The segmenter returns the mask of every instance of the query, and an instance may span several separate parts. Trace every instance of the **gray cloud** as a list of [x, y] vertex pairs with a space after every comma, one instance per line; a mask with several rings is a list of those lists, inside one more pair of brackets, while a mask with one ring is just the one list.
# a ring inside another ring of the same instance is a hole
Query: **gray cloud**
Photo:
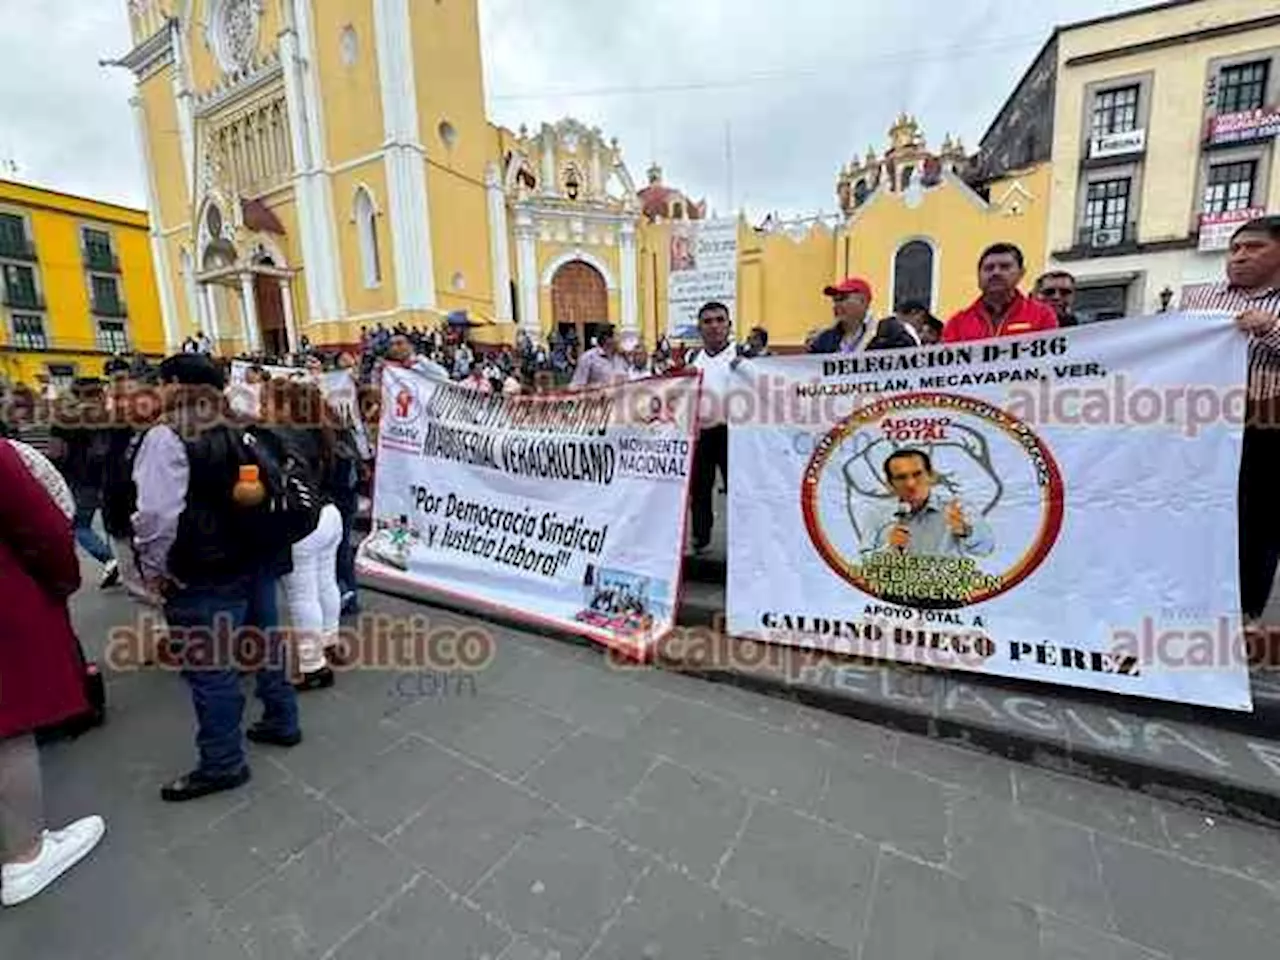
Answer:
[[839, 166], [871, 145], [882, 150], [887, 130], [900, 110], [915, 113], [934, 145], [950, 130], [972, 147], [1055, 24], [1135, 8], [1148, 0], [952, 0], [902, 0], [894, 5], [852, 0], [621, 0], [601, 5], [578, 0], [488, 0], [483, 4], [487, 82], [493, 120], [512, 126], [573, 114], [620, 138], [635, 177], [655, 158], [662, 163], [667, 179], [724, 211], [729, 193], [726, 126], [731, 127], [733, 202], [753, 212], [811, 213], [835, 208], [834, 179]]
[[131, 43], [124, 0], [0, 0], [0, 64], [4, 64], [0, 84], [4, 105], [0, 113], [0, 162], [13, 159], [19, 166], [17, 179], [137, 206], [145, 206], [145, 191], [129, 99], [133, 91], [132, 76], [123, 69], [99, 67], [98, 60], [126, 53]]
[[[972, 146], [1055, 23], [1143, 6], [1144, 0], [901, 0], [893, 5], [860, 0], [617, 0], [480, 0], [491, 120], [516, 128], [572, 115], [619, 138], [637, 181], [653, 159], [663, 164], [667, 179], [724, 212], [729, 195], [726, 130], [730, 130], [734, 203], [758, 215], [770, 210], [801, 214], [834, 209], [834, 176], [839, 166], [871, 145], [882, 148], [886, 130], [900, 109], [914, 112], [935, 145], [950, 130]], [[141, 206], [146, 197], [128, 102], [133, 87], [126, 71], [98, 67], [99, 59], [120, 55], [130, 46], [125, 0], [0, 0], [0, 57], [5, 108], [0, 114], [0, 160], [15, 159], [20, 179]]]

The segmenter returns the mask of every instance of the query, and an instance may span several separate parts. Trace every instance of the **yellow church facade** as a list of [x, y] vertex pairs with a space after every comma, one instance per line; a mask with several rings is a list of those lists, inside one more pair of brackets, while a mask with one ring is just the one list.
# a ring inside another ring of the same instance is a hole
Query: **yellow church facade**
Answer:
[[223, 352], [289, 352], [305, 338], [316, 344], [355, 343], [362, 325], [433, 324], [454, 309], [496, 322], [499, 297], [494, 288], [494, 235], [508, 231], [489, 220], [491, 195], [500, 189], [496, 162], [502, 136], [485, 119], [476, 3], [412, 4], [405, 0], [134, 0], [128, 5], [136, 45], [120, 62], [138, 77], [133, 106], [147, 168], [151, 229], [163, 308], [177, 340], [202, 329]]
[[[486, 118], [477, 0], [129, 0], [135, 47], [119, 61], [137, 77], [133, 111], [147, 171], [150, 241], [167, 346], [203, 330], [222, 354], [293, 352], [306, 340], [317, 346], [355, 345], [366, 326], [435, 326], [455, 311], [465, 311], [478, 341], [496, 343], [572, 329], [585, 338], [605, 321], [651, 346], [667, 329], [668, 252], [674, 223], [707, 219], [707, 208], [664, 183], [657, 166], [637, 185], [617, 141], [570, 118], [512, 132]], [[914, 120], [902, 116], [890, 132], [888, 146], [837, 171], [838, 216], [808, 224], [738, 222], [737, 329], [765, 326], [774, 344], [796, 346], [830, 318], [821, 288], [846, 274], [864, 275], [877, 290], [876, 313], [884, 315], [907, 288], [943, 315], [972, 299], [977, 253], [995, 239], [1019, 242], [1035, 270], [1043, 263], [1049, 182], [1042, 168], [1012, 171], [976, 191], [964, 180], [964, 150], [949, 139], [933, 154]]]

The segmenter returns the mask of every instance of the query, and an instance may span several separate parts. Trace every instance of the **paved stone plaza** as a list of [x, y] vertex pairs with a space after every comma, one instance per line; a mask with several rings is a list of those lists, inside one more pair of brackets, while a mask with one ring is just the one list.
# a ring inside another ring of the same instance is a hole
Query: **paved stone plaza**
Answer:
[[[235, 960], [302, 957], [348, 960], [696, 960], [702, 958], [810, 960], [1147, 960], [1274, 959], [1280, 938], [1280, 832], [1203, 815], [1144, 797], [935, 743], [747, 691], [659, 671], [616, 671], [594, 650], [496, 629], [497, 659], [471, 686], [422, 674], [347, 673], [336, 689], [304, 698], [305, 744], [291, 751], [253, 750], [254, 781], [246, 790], [175, 808], [159, 802], [158, 786], [193, 760], [191, 713], [180, 678], [155, 672], [113, 677], [109, 726], [46, 753], [48, 804], [55, 822], [93, 811], [108, 818], [108, 836], [95, 855], [44, 896], [0, 915], [0, 956], [32, 960]], [[121, 595], [87, 588], [75, 599], [75, 620], [91, 647], [135, 612]], [[366, 611], [456, 619], [400, 600], [366, 594]]]

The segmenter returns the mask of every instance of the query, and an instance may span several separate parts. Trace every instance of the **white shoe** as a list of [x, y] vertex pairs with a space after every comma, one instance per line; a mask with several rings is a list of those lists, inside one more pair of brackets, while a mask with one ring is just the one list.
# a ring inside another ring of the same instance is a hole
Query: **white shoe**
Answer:
[[44, 831], [40, 854], [34, 862], [18, 864], [7, 864], [0, 868], [0, 902], [5, 906], [15, 906], [35, 897], [82, 860], [97, 846], [105, 832], [105, 822], [100, 816], [90, 816], [74, 822], [61, 831]]
[[104, 565], [102, 574], [99, 585], [101, 589], [105, 589], [115, 586], [121, 580], [121, 572], [119, 566], [118, 561], [112, 559]]

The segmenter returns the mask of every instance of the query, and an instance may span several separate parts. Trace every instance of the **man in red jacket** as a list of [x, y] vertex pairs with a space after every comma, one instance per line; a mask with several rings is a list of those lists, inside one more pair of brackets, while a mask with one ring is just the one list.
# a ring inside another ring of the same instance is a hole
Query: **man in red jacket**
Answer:
[[944, 327], [942, 342], [961, 342], [1028, 334], [1058, 328], [1058, 321], [1052, 308], [1024, 296], [1018, 288], [1025, 272], [1023, 254], [1017, 246], [1007, 243], [997, 243], [987, 248], [979, 258], [978, 271], [981, 296], [972, 304], [952, 317]]

